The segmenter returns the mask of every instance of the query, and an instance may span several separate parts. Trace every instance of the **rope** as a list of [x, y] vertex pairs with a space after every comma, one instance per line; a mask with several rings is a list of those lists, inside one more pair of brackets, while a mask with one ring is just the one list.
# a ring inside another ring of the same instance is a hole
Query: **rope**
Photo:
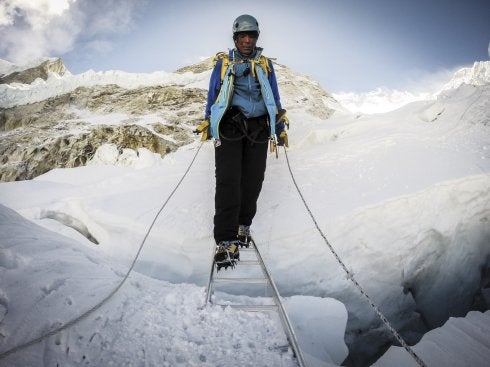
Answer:
[[348, 269], [334, 249], [323, 232], [320, 228], [317, 222], [301, 192], [293, 174], [289, 160], [286, 148], [284, 150], [288, 167], [292, 180], [300, 197], [314, 224], [324, 241], [340, 265], [347, 275], [347, 278], [351, 280], [355, 286], [366, 299], [376, 314], [403, 347], [414, 359], [420, 367], [427, 367], [423, 361], [404, 340], [392, 326], [380, 310], [379, 308], [371, 299], [354, 277], [353, 273]]
[[183, 175], [175, 187], [161, 207], [155, 216], [145, 235], [133, 260], [132, 263], [124, 277], [117, 287], [98, 303], [88, 310], [79, 316], [69, 321], [65, 324], [51, 331], [46, 333], [39, 337], [10, 349], [0, 354], [0, 360], [10, 355], [34, 345], [60, 332], [73, 326], [90, 315], [104, 305], [109, 299], [113, 297], [126, 281], [132, 271], [145, 243], [157, 219], [186, 176], [190, 170], [203, 144], [201, 142], [191, 162]]

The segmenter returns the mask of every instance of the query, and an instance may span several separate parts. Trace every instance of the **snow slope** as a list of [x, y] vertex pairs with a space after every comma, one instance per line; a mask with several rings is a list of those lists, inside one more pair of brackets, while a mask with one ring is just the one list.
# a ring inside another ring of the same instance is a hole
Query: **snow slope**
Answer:
[[[292, 124], [288, 154], [294, 175], [317, 221], [353, 274], [398, 330], [405, 330], [408, 340], [417, 341], [426, 328], [441, 326], [449, 316], [465, 316], [473, 296], [480, 286], [481, 269], [490, 267], [490, 229], [487, 222], [490, 217], [490, 83], [479, 86], [463, 84], [440, 94], [436, 100], [417, 101], [389, 113], [365, 116], [339, 113], [325, 121], [296, 108], [289, 115]], [[1, 221], [0, 254], [0, 353], [78, 315], [105, 297], [125, 274], [153, 218], [184, 173], [197, 149], [197, 142], [159, 160], [149, 153], [132, 158], [130, 166], [94, 164], [74, 169], [53, 170], [33, 180], [0, 184]], [[213, 147], [206, 142], [190, 172], [160, 216], [126, 285], [102, 308], [72, 328], [44, 342], [2, 360], [2, 365], [81, 365], [204, 365], [249, 366], [295, 365], [291, 353], [283, 350], [286, 340], [274, 316], [211, 308], [201, 309], [212, 250], [212, 224], [214, 188]], [[340, 365], [347, 355], [344, 339], [348, 311], [349, 321], [346, 339], [361, 355], [372, 356], [390, 340], [390, 335], [379, 323], [366, 302], [348, 280], [314, 228], [291, 181], [283, 151], [277, 161], [271, 154], [253, 230], [264, 258], [283, 296], [311, 366]], [[441, 347], [460, 338], [450, 324], [423, 338]], [[466, 357], [471, 366], [484, 366], [481, 361], [490, 359], [490, 352], [483, 350], [481, 354]], [[427, 359], [442, 364], [437, 348], [422, 347]], [[390, 351], [384, 365], [407, 358]], [[112, 150], [108, 146], [97, 155], [101, 163]], [[488, 318], [478, 316], [484, 333], [489, 329]], [[171, 78], [199, 81], [204, 77], [190, 75]], [[474, 347], [471, 341], [460, 345], [463, 351]]]
[[[131, 218], [117, 217], [106, 210], [116, 211], [123, 200], [127, 200], [141, 171], [123, 167], [95, 167], [71, 170], [73, 175], [67, 176], [65, 170], [58, 170], [27, 183], [34, 184], [31, 196], [22, 200], [10, 191], [9, 196], [21, 206], [31, 201], [29, 213], [40, 218], [39, 223], [59, 233], [55, 233], [32, 224], [7, 208], [2, 207], [2, 240], [2, 288], [4, 313], [1, 332], [7, 349], [38, 335], [43, 331], [64, 323], [92, 306], [108, 294], [121, 279], [143, 231], [155, 212], [147, 200], [125, 211]], [[105, 307], [71, 330], [23, 353], [8, 358], [6, 365], [35, 365], [41, 353], [46, 364], [76, 365], [85, 361], [98, 365], [122, 365], [140, 358], [151, 365], [246, 365], [251, 366], [294, 365], [291, 353], [283, 352], [287, 342], [276, 317], [265, 314], [251, 314], [214, 307], [203, 309], [204, 289], [200, 286], [180, 283], [176, 285], [133, 273], [129, 281]], [[286, 302], [286, 307], [291, 309], [291, 318], [299, 330], [304, 329], [307, 337], [316, 324], [316, 337], [320, 340], [329, 340], [329, 345], [321, 348], [321, 366], [327, 366], [331, 357], [326, 351], [331, 350], [338, 364], [348, 354], [342, 338], [347, 316], [344, 306], [340, 302], [330, 299], [296, 296]], [[175, 256], [167, 256], [166, 249], [157, 257], [160, 269], [191, 271], [191, 265], [179, 249], [184, 244], [160, 238], [162, 232], [158, 229], [157, 236], [149, 241], [149, 245], [166, 246]], [[96, 224], [84, 213], [86, 193], [106, 209], [99, 213], [106, 223], [114, 243], [112, 248], [107, 238], [94, 228]], [[55, 220], [46, 217], [47, 212], [58, 213], [57, 219], [69, 224], [68, 218], [77, 218], [86, 225], [102, 245], [96, 246], [79, 233]], [[196, 255], [194, 261], [208, 268], [212, 248], [209, 235], [199, 246], [207, 251], [192, 248]], [[161, 182], [159, 189], [168, 192], [176, 177], [172, 174]], [[50, 201], [60, 194], [66, 201], [47, 208], [46, 199]], [[20, 274], [40, 274], [33, 279], [28, 276], [19, 284]], [[117, 184], [112, 179], [121, 174], [124, 179]], [[319, 328], [324, 324], [336, 325], [335, 329]], [[166, 232], [170, 229], [164, 222], [158, 226]], [[305, 305], [309, 307], [309, 314], [300, 314]], [[171, 165], [180, 174], [183, 165]], [[176, 211], [174, 220], [184, 221]], [[155, 166], [145, 173], [155, 174]], [[122, 232], [122, 226], [128, 226], [129, 232]], [[134, 233], [126, 240], [122, 239], [128, 233]], [[308, 351], [309, 339], [303, 341]], [[51, 312], [58, 307], [62, 308], [61, 312]], [[324, 309], [329, 309], [329, 317], [324, 314]], [[6, 185], [15, 190], [18, 185]], [[154, 191], [147, 199], [153, 200]], [[69, 203], [70, 211], [63, 205]], [[105, 194], [100, 196], [102, 187]]]
[[[208, 366], [227, 365], [270, 366], [274, 365], [295, 366], [291, 354], [282, 352], [282, 347], [288, 343], [276, 319], [267, 314], [224, 311], [218, 306], [202, 309], [204, 295], [201, 286], [182, 284], [178, 285], [156, 280], [134, 273], [131, 278], [107, 305], [75, 326], [21, 353], [13, 355], [2, 362], [2, 366], [78, 365], [117, 366], [142, 364], [160, 366], [191, 365]], [[3, 237], [1, 265], [5, 270], [2, 279], [2, 288], [8, 287], [9, 291], [0, 298], [3, 309], [2, 331], [3, 347], [11, 347], [64, 323], [92, 306], [113, 289], [126, 270], [96, 250], [82, 245], [76, 241], [37, 226], [2, 205], [0, 212]], [[22, 276], [27, 270], [38, 277]], [[247, 338], [237, 338], [237, 333], [249, 335]], [[333, 302], [326, 302], [322, 307], [331, 307]], [[338, 302], [333, 307], [343, 307]]]

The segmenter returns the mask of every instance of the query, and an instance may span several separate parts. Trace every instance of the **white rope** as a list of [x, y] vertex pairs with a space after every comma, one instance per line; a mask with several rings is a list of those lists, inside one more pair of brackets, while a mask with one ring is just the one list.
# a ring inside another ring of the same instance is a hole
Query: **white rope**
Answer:
[[0, 356], [0, 360], [10, 355], [34, 345], [60, 332], [73, 326], [90, 315], [104, 305], [109, 299], [113, 297], [126, 281], [132, 271], [145, 243], [157, 219], [188, 173], [194, 162], [203, 144], [201, 142], [192, 160], [187, 169], [175, 187], [161, 207], [155, 216], [145, 235], [133, 260], [127, 272], [122, 280], [113, 291], [98, 303], [79, 316], [69, 321], [63, 325], [23, 344], [19, 345], [1, 353]]
[[290, 165], [289, 159], [287, 153], [285, 146], [284, 150], [288, 167], [291, 177], [299, 195], [315, 226], [326, 244], [346, 274], [348, 279], [350, 279], [363, 296], [365, 297], [376, 314], [403, 347], [421, 367], [428, 367], [423, 361], [404, 340], [401, 336], [392, 326], [380, 310], [379, 308], [371, 299], [354, 277], [353, 273], [347, 268], [319, 226], [306, 201], [303, 196], [296, 181]]

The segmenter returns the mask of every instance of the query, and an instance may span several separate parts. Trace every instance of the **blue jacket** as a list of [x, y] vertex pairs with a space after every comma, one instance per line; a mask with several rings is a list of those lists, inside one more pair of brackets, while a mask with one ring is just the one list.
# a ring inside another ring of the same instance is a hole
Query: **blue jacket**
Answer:
[[[239, 107], [243, 114], [248, 118], [260, 116], [267, 114], [267, 109], [261, 95], [260, 83], [254, 78], [250, 72], [246, 73], [246, 69], [251, 67], [249, 63], [242, 63], [235, 66], [234, 93], [230, 105]], [[210, 118], [211, 112], [211, 107], [216, 101], [222, 87], [221, 74], [222, 60], [219, 59], [214, 68], [210, 80], [205, 113], [205, 119]], [[267, 78], [270, 85], [277, 109], [282, 109], [275, 72], [271, 61], [269, 60], [270, 71]], [[239, 53], [235, 50], [229, 50], [229, 57], [231, 61], [241, 60]], [[284, 129], [284, 121], [274, 127], [277, 135]]]
[[[250, 67], [250, 63], [241, 63], [234, 66], [234, 86], [232, 99], [230, 105], [238, 108], [246, 118], [252, 118], [262, 116], [268, 114], [268, 112], [264, 101], [262, 97], [261, 88], [258, 78], [252, 75]], [[234, 60], [239, 60], [242, 58], [238, 57]]]

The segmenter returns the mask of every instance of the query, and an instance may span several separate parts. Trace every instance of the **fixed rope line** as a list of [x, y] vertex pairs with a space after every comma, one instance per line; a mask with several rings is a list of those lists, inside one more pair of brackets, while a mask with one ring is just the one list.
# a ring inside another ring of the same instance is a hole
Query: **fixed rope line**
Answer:
[[157, 219], [171, 198], [177, 190], [193, 165], [203, 144], [203, 141], [199, 146], [192, 160], [181, 178], [166, 200], [159, 209], [147, 231], [129, 268], [122, 280], [113, 291], [108, 294], [105, 298], [88, 310], [79, 316], [69, 321], [63, 325], [51, 331], [46, 333], [39, 337], [10, 349], [0, 354], [0, 360], [19, 351], [34, 345], [56, 334], [73, 326], [90, 315], [104, 305], [108, 300], [114, 296], [127, 280], [134, 267], [137, 260], [150, 233]]
[[303, 195], [302, 194], [293, 174], [286, 149], [284, 146], [284, 150], [289, 171], [293, 182], [299, 195], [315, 226], [326, 244], [340, 265], [347, 275], [347, 278], [351, 280], [355, 286], [366, 299], [376, 314], [398, 341], [403, 347], [421, 367], [428, 367], [423, 361], [405, 341], [399, 333], [395, 330], [376, 304], [371, 299], [354, 277], [354, 274], [350, 271], [348, 269], [334, 249], [323, 232], [318, 224]]

